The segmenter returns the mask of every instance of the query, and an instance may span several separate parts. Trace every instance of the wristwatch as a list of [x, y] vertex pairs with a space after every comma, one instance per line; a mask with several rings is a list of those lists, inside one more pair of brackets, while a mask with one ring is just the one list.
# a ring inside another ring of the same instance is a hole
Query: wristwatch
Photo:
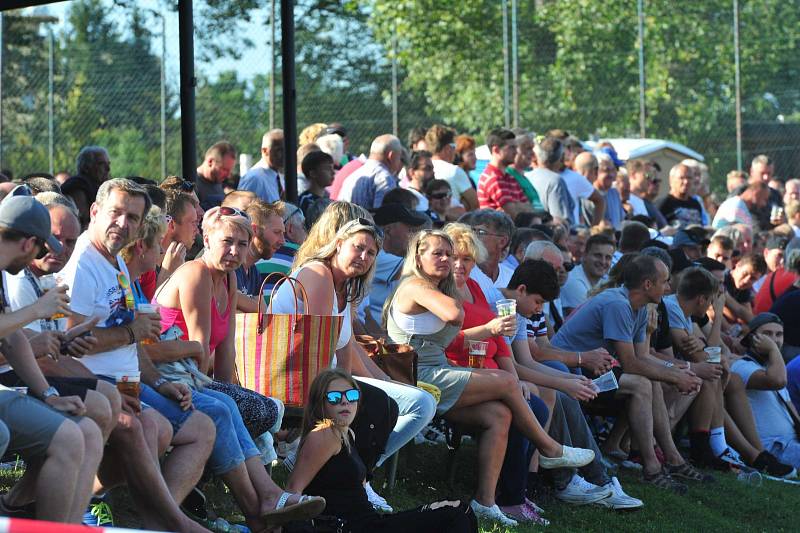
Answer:
[[159, 387], [164, 384], [169, 382], [169, 380], [168, 380], [162, 376], [155, 380], [152, 386], [153, 389], [158, 390]]
[[59, 392], [57, 391], [55, 387], [51, 386], [41, 393], [41, 400], [44, 401], [51, 397], [56, 397], [60, 396]]

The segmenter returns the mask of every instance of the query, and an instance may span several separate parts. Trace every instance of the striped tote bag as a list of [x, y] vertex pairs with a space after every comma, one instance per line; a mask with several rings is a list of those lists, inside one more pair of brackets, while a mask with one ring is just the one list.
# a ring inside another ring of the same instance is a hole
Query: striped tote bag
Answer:
[[236, 370], [241, 386], [267, 396], [278, 398], [288, 406], [300, 407], [304, 405], [310, 385], [319, 372], [329, 367], [334, 353], [342, 323], [343, 316], [317, 316], [299, 312], [298, 294], [302, 294], [303, 301], [309, 301], [300, 281], [275, 272], [266, 278], [262, 287], [272, 278], [280, 275], [280, 279], [273, 288], [272, 295], [283, 282], [293, 284], [295, 297], [295, 314], [271, 314], [271, 306], [263, 311], [264, 299], [259, 298], [258, 313], [237, 313], [236, 320], [235, 348], [236, 354]]

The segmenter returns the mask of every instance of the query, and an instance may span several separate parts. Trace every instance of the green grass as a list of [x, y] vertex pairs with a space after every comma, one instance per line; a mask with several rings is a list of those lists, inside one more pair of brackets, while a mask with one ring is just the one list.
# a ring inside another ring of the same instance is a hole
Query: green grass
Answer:
[[[638, 473], [623, 471], [619, 477], [626, 492], [645, 501], [645, 508], [638, 511], [616, 512], [594, 506], [576, 507], [554, 502], [542, 505], [551, 524], [546, 528], [538, 526], [523, 526], [513, 529], [500, 528], [488, 523], [481, 524], [481, 532], [501, 532], [566, 531], [629, 532], [656, 531], [660, 532], [709, 531], [798, 531], [797, 511], [800, 500], [800, 487], [767, 480], [758, 488], [738, 482], [734, 474], [716, 474], [717, 482], [713, 484], [691, 484], [687, 495], [679, 496], [640, 483]], [[383, 488], [384, 470], [379, 470], [372, 485], [398, 510], [410, 508], [435, 500], [455, 498], [468, 498], [475, 479], [475, 447], [465, 442], [458, 456], [455, 485], [452, 490], [447, 488], [445, 467], [447, 452], [444, 446], [418, 446], [401, 454], [397, 485], [393, 491]], [[211, 512], [234, 522], [241, 522], [242, 518], [231, 497], [221, 483], [215, 482], [205, 488]], [[112, 507], [117, 527], [136, 527], [141, 526], [123, 488], [112, 491]], [[281, 466], [274, 471], [274, 479], [282, 486], [287, 474]], [[0, 484], [7, 486], [14, 481], [14, 473], [3, 473]]]

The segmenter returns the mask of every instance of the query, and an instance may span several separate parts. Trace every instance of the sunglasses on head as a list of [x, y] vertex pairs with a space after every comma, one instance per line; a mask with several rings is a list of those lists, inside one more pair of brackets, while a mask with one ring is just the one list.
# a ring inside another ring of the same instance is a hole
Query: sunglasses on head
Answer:
[[196, 185], [192, 182], [184, 180], [179, 183], [179, 187], [182, 191], [186, 192], [190, 192], [194, 191]]
[[246, 212], [234, 207], [226, 206], [221, 206], [219, 209], [219, 214], [222, 216], [237, 216], [245, 218], [249, 221], [250, 219]]
[[363, 226], [367, 226], [371, 228], [380, 239], [383, 239], [384, 235], [383, 230], [379, 227], [372, 221], [368, 219], [359, 217], [359, 218], [352, 220], [351, 223], [355, 225], [356, 224]]
[[329, 404], [333, 405], [337, 405], [341, 403], [343, 399], [346, 399], [349, 403], [353, 403], [359, 401], [360, 397], [360, 391], [357, 389], [351, 389], [344, 391], [330, 391], [326, 393], [326, 400]]

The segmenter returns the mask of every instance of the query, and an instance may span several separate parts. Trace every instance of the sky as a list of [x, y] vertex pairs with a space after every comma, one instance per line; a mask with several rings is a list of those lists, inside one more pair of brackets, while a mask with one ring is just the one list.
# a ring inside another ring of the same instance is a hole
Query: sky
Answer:
[[[213, 80], [217, 71], [233, 69], [238, 72], [240, 78], [248, 79], [256, 74], [268, 72], [270, 67], [269, 60], [269, 27], [266, 23], [268, 8], [255, 11], [251, 21], [240, 22], [240, 30], [254, 41], [255, 46], [245, 51], [239, 60], [224, 58], [209, 63], [196, 61], [195, 69]], [[162, 4], [156, 0], [142, 0], [138, 2], [142, 7], [163, 11], [166, 19], [166, 55], [167, 77], [169, 81], [176, 83], [179, 75], [178, 16], [176, 11], [162, 10]], [[54, 24], [53, 29], [57, 35], [65, 28], [70, 1], [65, 1], [24, 9], [23, 14], [49, 15], [59, 19], [58, 23]], [[156, 28], [152, 50], [156, 54], [160, 54], [161, 46], [160, 29]], [[203, 24], [198, 18], [197, 10], [195, 6], [195, 29]], [[200, 48], [197, 39], [195, 39], [195, 56], [199, 57]], [[116, 16], [118, 24], [124, 20], [121, 14]], [[110, 6], [110, 0], [104, 0]], [[255, 40], [252, 36], [259, 36]]]

